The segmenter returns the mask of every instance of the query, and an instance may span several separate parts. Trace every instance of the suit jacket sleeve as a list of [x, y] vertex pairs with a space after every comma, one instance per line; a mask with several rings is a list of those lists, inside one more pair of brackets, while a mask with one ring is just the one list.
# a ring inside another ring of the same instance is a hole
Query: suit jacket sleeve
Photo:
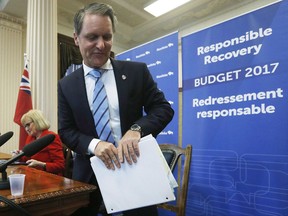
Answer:
[[75, 71], [70, 75], [65, 77], [58, 82], [58, 132], [61, 138], [62, 142], [75, 152], [79, 154], [86, 155], [87, 153], [88, 146], [92, 139], [97, 136], [95, 129], [93, 117], [89, 105], [85, 85], [83, 67]]

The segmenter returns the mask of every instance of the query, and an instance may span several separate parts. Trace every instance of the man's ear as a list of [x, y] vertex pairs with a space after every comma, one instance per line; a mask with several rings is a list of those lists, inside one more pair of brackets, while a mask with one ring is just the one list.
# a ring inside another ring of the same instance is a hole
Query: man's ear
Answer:
[[76, 46], [79, 46], [79, 43], [77, 34], [74, 32], [73, 37], [74, 35], [74, 42]]

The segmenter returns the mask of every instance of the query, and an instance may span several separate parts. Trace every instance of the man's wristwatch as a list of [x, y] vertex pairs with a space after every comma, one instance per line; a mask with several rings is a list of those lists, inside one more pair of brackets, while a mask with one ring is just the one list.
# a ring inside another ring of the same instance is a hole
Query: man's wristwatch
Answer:
[[137, 124], [133, 124], [130, 128], [130, 130], [134, 131], [138, 131], [140, 134], [142, 138], [142, 131], [141, 126], [140, 126]]

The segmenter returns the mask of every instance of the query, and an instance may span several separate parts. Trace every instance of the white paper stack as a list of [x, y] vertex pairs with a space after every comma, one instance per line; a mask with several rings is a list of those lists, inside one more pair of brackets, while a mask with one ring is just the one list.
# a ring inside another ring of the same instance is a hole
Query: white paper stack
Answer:
[[91, 164], [99, 185], [107, 211], [109, 214], [131, 209], [157, 204], [175, 200], [173, 187], [177, 187], [177, 183], [172, 174], [163, 156], [156, 140], [151, 134], [142, 138], [139, 143], [140, 155], [136, 164], [130, 165], [126, 162], [122, 164], [120, 169], [110, 170], [106, 168], [104, 164], [99, 158], [95, 156], [91, 158]]

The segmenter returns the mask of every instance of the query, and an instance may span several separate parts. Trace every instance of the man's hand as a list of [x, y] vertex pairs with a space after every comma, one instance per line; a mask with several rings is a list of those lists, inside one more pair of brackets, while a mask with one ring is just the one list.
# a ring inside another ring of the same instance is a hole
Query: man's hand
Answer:
[[140, 155], [139, 146], [138, 142], [139, 143], [141, 136], [140, 132], [136, 131], [128, 130], [119, 142], [118, 149], [118, 153], [119, 161], [122, 163], [124, 163], [124, 157], [131, 166], [133, 160], [134, 163], [138, 162], [137, 161], [137, 157], [141, 156]]
[[111, 143], [103, 141], [100, 141], [97, 145], [94, 151], [95, 156], [99, 157], [103, 162], [108, 169], [116, 170], [115, 169], [114, 163], [118, 169], [119, 168], [121, 167], [120, 163], [118, 159], [118, 151], [116, 147]]

